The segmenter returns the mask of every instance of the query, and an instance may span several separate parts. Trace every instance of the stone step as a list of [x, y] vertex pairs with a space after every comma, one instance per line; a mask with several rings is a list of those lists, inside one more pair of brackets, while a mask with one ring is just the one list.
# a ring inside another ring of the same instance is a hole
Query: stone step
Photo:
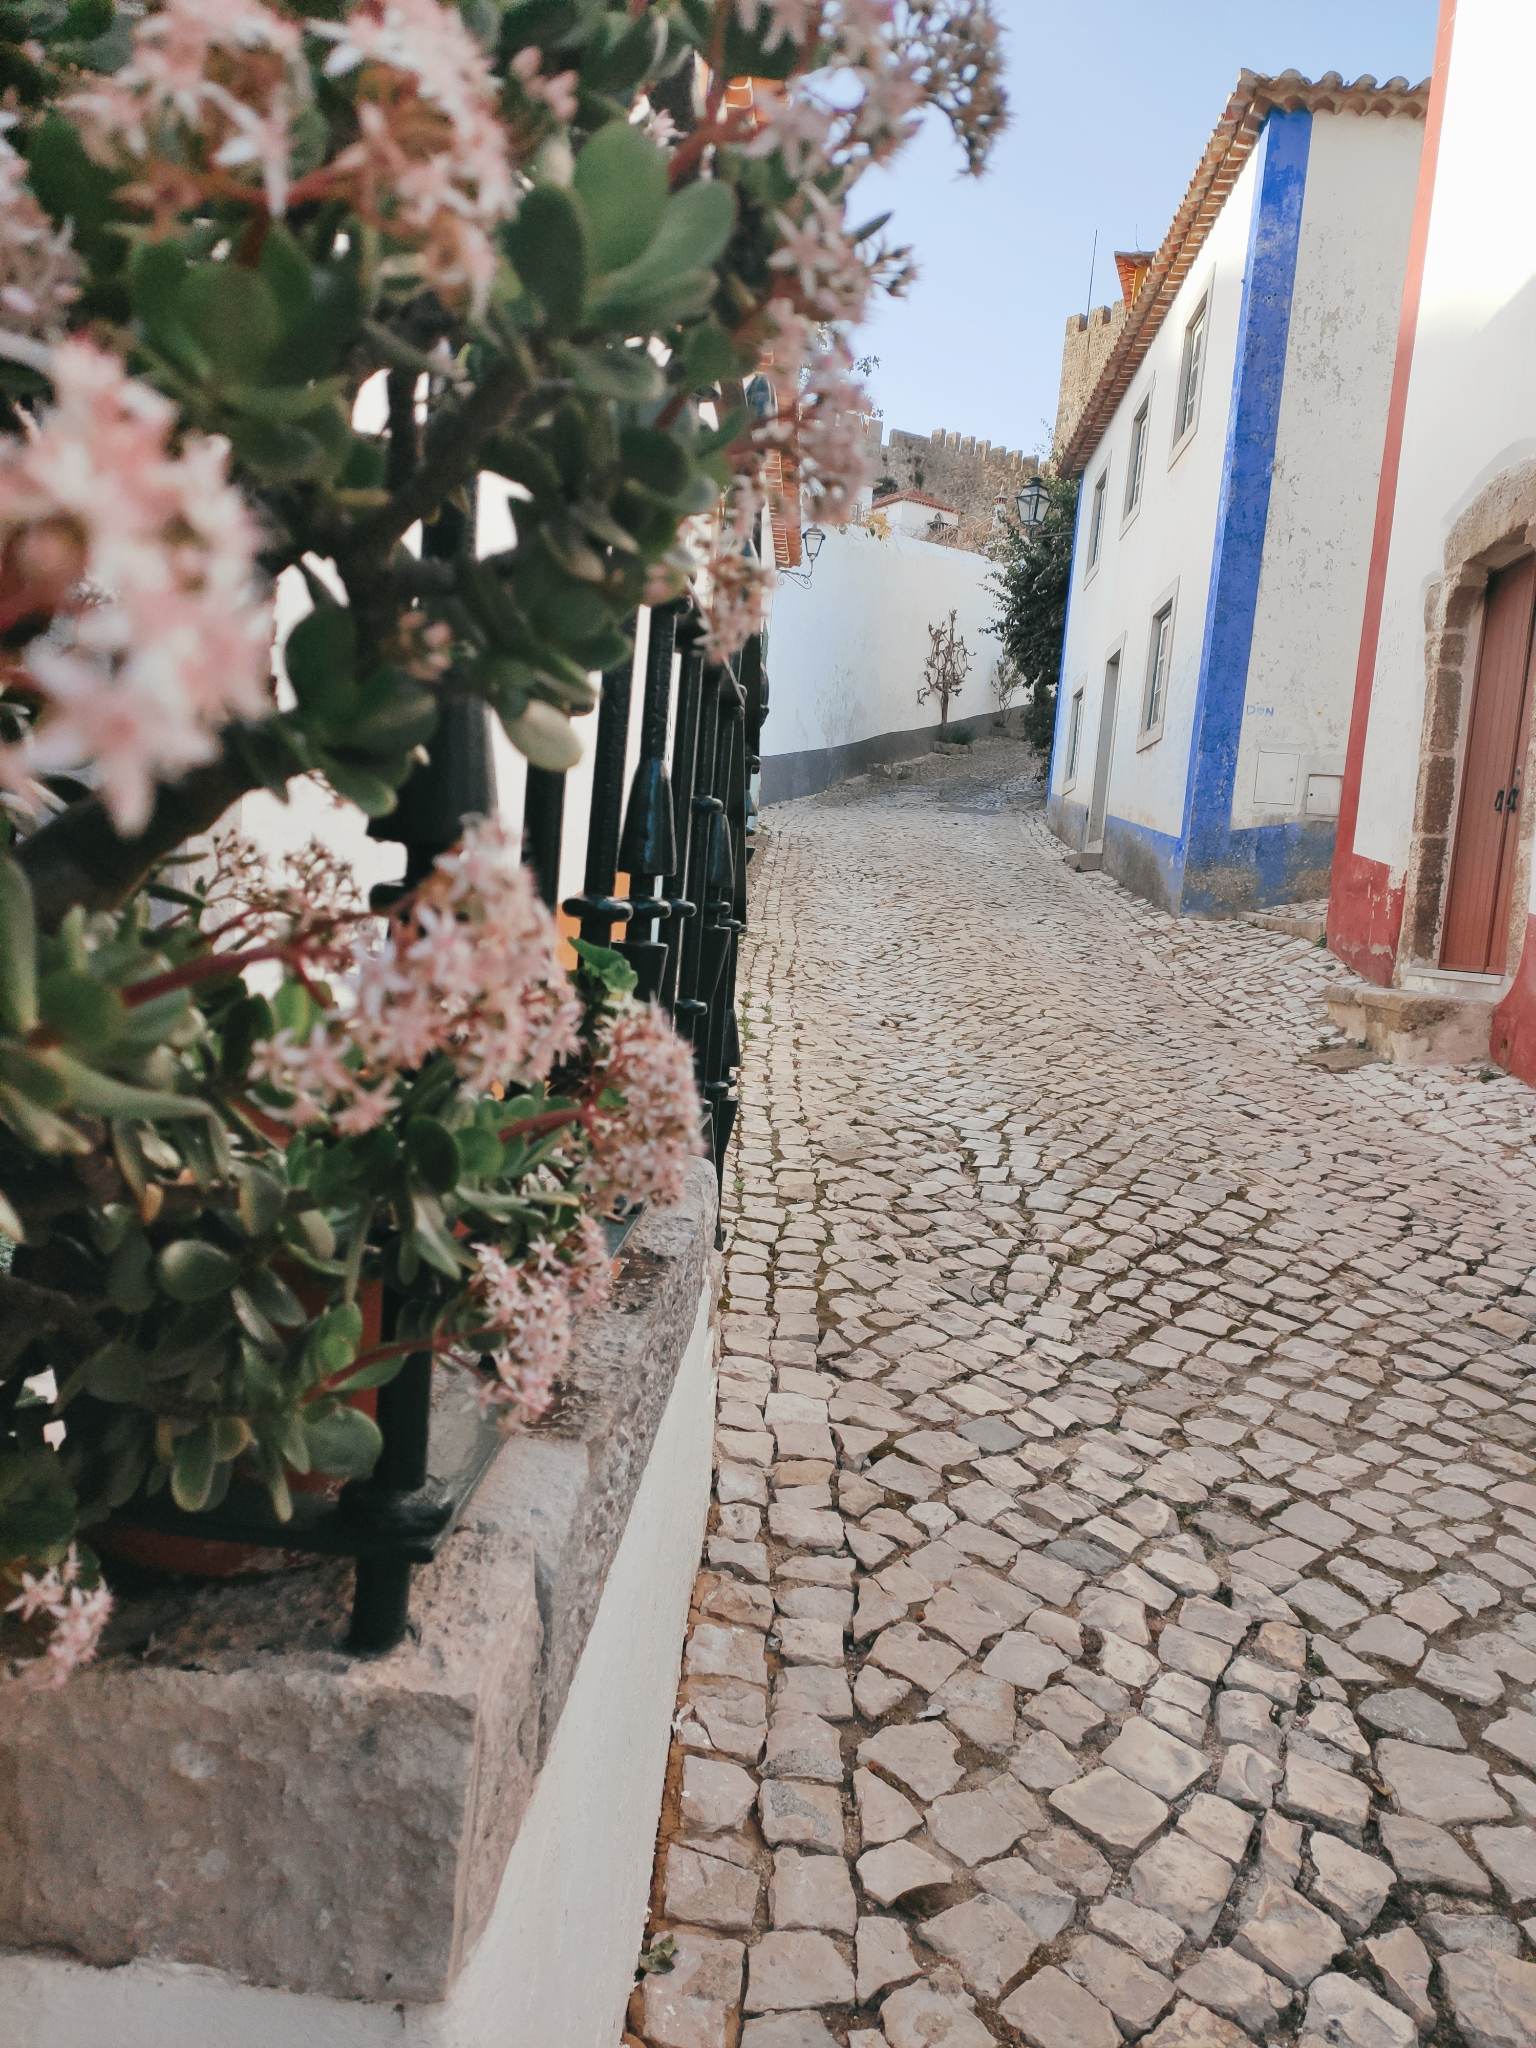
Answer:
[[1490, 1025], [1496, 989], [1475, 993], [1461, 992], [1430, 993], [1351, 980], [1329, 989], [1324, 999], [1332, 1022], [1349, 1038], [1368, 1047], [1392, 1063], [1407, 1066], [1464, 1064], [1489, 1057]]

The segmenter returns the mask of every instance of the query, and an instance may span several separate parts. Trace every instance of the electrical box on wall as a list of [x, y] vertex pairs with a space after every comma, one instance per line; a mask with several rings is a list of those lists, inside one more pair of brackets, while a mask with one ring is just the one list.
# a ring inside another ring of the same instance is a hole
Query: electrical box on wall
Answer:
[[1343, 777], [1336, 773], [1312, 773], [1307, 778], [1305, 801], [1305, 815], [1312, 817], [1335, 818], [1339, 815]]
[[1301, 772], [1301, 755], [1297, 750], [1260, 747], [1257, 754], [1253, 800], [1255, 804], [1292, 810], [1296, 808]]

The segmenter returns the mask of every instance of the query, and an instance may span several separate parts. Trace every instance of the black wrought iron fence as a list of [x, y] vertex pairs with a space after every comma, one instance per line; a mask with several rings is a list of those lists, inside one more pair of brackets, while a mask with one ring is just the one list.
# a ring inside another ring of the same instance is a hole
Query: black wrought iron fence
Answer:
[[[580, 892], [559, 900], [567, 835], [567, 778], [530, 767], [524, 797], [525, 855], [544, 901], [576, 921], [582, 939], [617, 946], [636, 970], [640, 997], [662, 1003], [692, 1047], [706, 1122], [706, 1141], [720, 1177], [736, 1116], [740, 1045], [735, 1010], [738, 939], [745, 927], [749, 794], [766, 702], [760, 638], [729, 664], [706, 659], [696, 612], [679, 602], [651, 612], [643, 672], [638, 757], [630, 763], [632, 663], [603, 676]], [[431, 1355], [414, 1355], [377, 1398], [383, 1447], [373, 1474], [332, 1498], [296, 1495], [292, 1521], [279, 1525], [264, 1497], [233, 1489], [219, 1510], [187, 1516], [163, 1497], [134, 1511], [134, 1526], [216, 1540], [354, 1559], [356, 1570], [348, 1647], [361, 1654], [393, 1648], [408, 1630], [412, 1573], [441, 1549], [503, 1441], [496, 1429], [465, 1404], [434, 1403]], [[459, 834], [464, 817], [491, 812], [497, 801], [484, 709], [458, 700], [449, 704], [430, 765], [407, 785], [397, 810], [374, 829], [405, 846], [404, 888], [413, 885]], [[385, 1293], [384, 1335], [393, 1335], [397, 1305]], [[615, 1251], [628, 1225], [609, 1224]]]

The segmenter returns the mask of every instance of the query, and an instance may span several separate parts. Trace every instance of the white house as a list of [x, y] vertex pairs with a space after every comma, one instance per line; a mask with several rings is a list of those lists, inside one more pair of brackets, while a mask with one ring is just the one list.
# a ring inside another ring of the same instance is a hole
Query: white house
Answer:
[[953, 532], [960, 524], [959, 510], [933, 495], [917, 489], [904, 489], [872, 498], [871, 511], [883, 518], [892, 532], [923, 538], [936, 538], [946, 531]]
[[1060, 462], [1082, 485], [1047, 805], [1057, 835], [1135, 890], [1170, 909], [1215, 913], [1325, 893], [1343, 770], [1349, 703], [1428, 85], [1243, 73], [1161, 246], [1150, 260], [1132, 258], [1128, 312]]
[[1444, 0], [1369, 571], [1358, 642], [1358, 677], [1330, 905], [1329, 944], [1368, 982], [1385, 985], [1360, 1005], [1362, 1019], [1404, 1024], [1398, 1045], [1466, 1058], [1482, 1053], [1536, 1083], [1536, 791], [1531, 772], [1532, 639], [1536, 608], [1536, 243], [1524, 201], [1529, 183], [1528, 82], [1536, 66], [1536, 9], [1499, 0]]

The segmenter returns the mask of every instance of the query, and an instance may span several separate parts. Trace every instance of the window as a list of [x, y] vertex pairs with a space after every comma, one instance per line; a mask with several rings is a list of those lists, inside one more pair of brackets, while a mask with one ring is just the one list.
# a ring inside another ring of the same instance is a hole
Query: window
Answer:
[[1137, 509], [1141, 500], [1149, 425], [1150, 394], [1143, 401], [1132, 421], [1129, 461], [1124, 508], [1124, 517], [1129, 518]]
[[1175, 605], [1170, 597], [1154, 614], [1150, 636], [1141, 728], [1143, 738], [1160, 734], [1165, 709]]
[[1091, 511], [1088, 547], [1088, 566], [1091, 570], [1099, 561], [1102, 544], [1105, 509], [1107, 496], [1107, 470], [1101, 473], [1094, 486]]
[[1064, 784], [1069, 787], [1076, 777], [1079, 757], [1084, 693], [1080, 686], [1071, 698], [1064, 778]]
[[1209, 299], [1208, 293], [1199, 303], [1187, 326], [1184, 339], [1174, 425], [1174, 443], [1175, 449], [1193, 432], [1198, 416], [1208, 317]]

